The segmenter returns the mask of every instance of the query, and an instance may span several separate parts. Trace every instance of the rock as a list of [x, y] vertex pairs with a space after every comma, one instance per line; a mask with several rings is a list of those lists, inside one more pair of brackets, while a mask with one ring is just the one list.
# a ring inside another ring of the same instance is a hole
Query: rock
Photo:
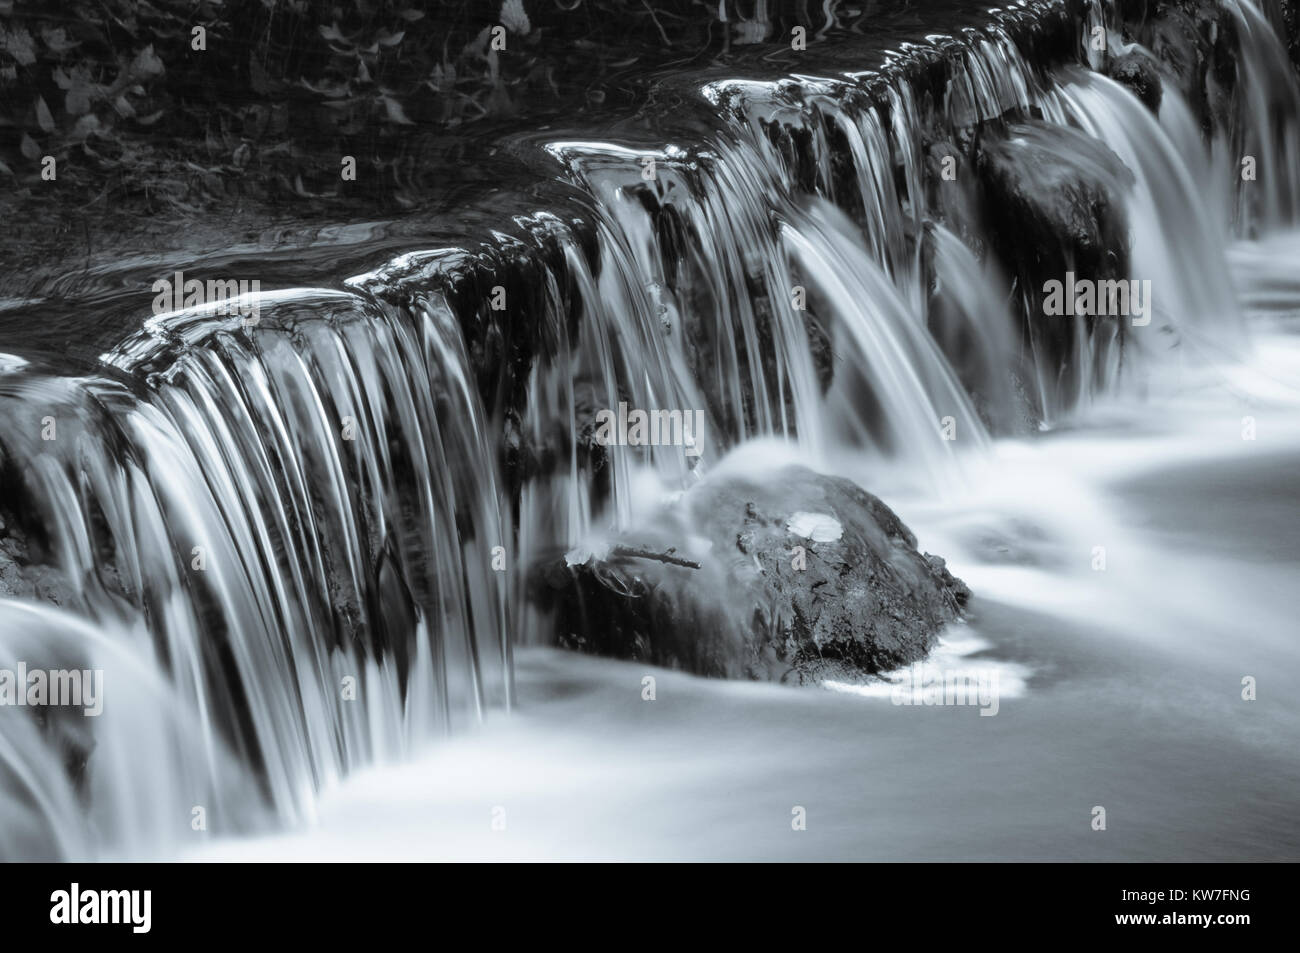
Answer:
[[29, 547], [24, 534], [14, 521], [0, 519], [0, 598], [13, 598], [43, 601], [62, 606], [72, 605], [73, 596], [62, 573], [56, 569], [32, 560], [28, 551]]
[[609, 492], [610, 469], [608, 449], [596, 439], [596, 420], [600, 410], [617, 406], [622, 394], [611, 400], [603, 396], [604, 390], [586, 377], [576, 377], [572, 384], [573, 407], [571, 413], [563, 406], [550, 415], [538, 433], [527, 433], [521, 416], [512, 411], [505, 415], [502, 440], [502, 468], [510, 487], [512, 499], [517, 498], [522, 486], [529, 481], [566, 473], [573, 453], [580, 469], [589, 475], [593, 500], [602, 501]]
[[[1066, 402], [1093, 370], [1080, 359], [1078, 335], [1072, 319], [1044, 314], [1044, 284], [1049, 281], [1065, 282], [1067, 273], [1092, 282], [1128, 278], [1129, 232], [1124, 203], [1134, 180], [1131, 172], [1105, 144], [1078, 130], [1031, 119], [1004, 124], [988, 124], [982, 129], [974, 160], [981, 187], [981, 211], [991, 247], [1015, 282], [1016, 294], [1022, 299], [1026, 320], [1022, 335], [1039, 365], [1063, 369], [1056, 385]], [[1127, 322], [1091, 317], [1085, 319], [1088, 333], [1095, 331], [1100, 320], [1110, 324], [1102, 335], [1093, 334], [1093, 360], [1099, 363], [1112, 359], [1106, 349], [1112, 338], [1121, 340]]]
[[1143, 43], [1163, 66], [1164, 79], [1177, 87], [1208, 137], [1230, 123], [1234, 89], [1238, 83], [1236, 63], [1238, 44], [1235, 19], [1226, 6], [1193, 0], [1169, 0], [1161, 4], [1148, 28], [1149, 38]]
[[996, 235], [995, 242], [1016, 271], [1033, 270], [1058, 279], [1067, 264], [1093, 278], [1119, 274], [1113, 259], [1116, 248], [1127, 259], [1127, 228], [1121, 200], [1133, 181], [1131, 173], [1106, 145], [1080, 131], [1035, 120], [1009, 123], [1004, 135], [982, 135], [975, 162], [986, 196], [986, 212]]
[[846, 479], [821, 475], [800, 466], [787, 466], [762, 476], [717, 471], [660, 511], [644, 530], [543, 564], [533, 576], [532, 595], [543, 607], [554, 610], [562, 644], [574, 649], [644, 661], [709, 676], [805, 682], [833, 676], [857, 676], [894, 669], [925, 657], [943, 625], [957, 619], [970, 591], [947, 571], [941, 558], [916, 552], [916, 539], [884, 503]]
[[1279, 0], [1280, 16], [1284, 30], [1283, 39], [1291, 61], [1300, 70], [1300, 3], [1295, 0]]
[[1139, 52], [1131, 52], [1115, 58], [1108, 63], [1107, 71], [1111, 78], [1117, 82], [1130, 88], [1141, 101], [1154, 113], [1158, 113], [1163, 93], [1162, 81], [1156, 64], [1146, 54]]

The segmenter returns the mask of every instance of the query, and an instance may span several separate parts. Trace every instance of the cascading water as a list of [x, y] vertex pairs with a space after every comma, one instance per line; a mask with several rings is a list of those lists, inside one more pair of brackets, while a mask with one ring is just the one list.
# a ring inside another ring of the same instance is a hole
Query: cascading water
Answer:
[[825, 301], [825, 310], [838, 318], [836, 350], [842, 362], [828, 398], [824, 418], [846, 429], [840, 441], [859, 448], [877, 446], [889, 456], [914, 460], [922, 471], [942, 479], [951, 458], [951, 442], [928, 438], [946, 416], [978, 446], [985, 442], [984, 428], [933, 338], [915, 316], [888, 277], [864, 257], [849, 220], [833, 210], [814, 205], [814, 215], [800, 216], [782, 231], [791, 260]]
[[[481, 571], [502, 539], [493, 459], [454, 316], [434, 293], [402, 313], [351, 293], [304, 291], [263, 295], [256, 325], [246, 334], [240, 317], [218, 317], [200, 310], [161, 315], [103, 362], [149, 380], [146, 400], [107, 376], [60, 380], [10, 366], [2, 395], [18, 420], [39, 408], [49, 427], [15, 427], [6, 444], [9, 474], [44, 511], [10, 515], [39, 537], [71, 606], [100, 621], [127, 618], [133, 635], [118, 650], [140, 653], [137, 666], [164, 671], [183, 718], [192, 713], [206, 769], [164, 814], [179, 818], [200, 806], [213, 826], [223, 827], [233, 812], [217, 794], [219, 769], [233, 754], [252, 766], [269, 803], [284, 822], [310, 817], [316, 792], [358, 764], [402, 756], [456, 722], [508, 699], [509, 655], [500, 575]], [[151, 749], [150, 773], [185, 776], [168, 749]], [[19, 776], [59, 777], [58, 766], [39, 761], [10, 766]], [[75, 852], [107, 848], [91, 830]], [[124, 828], [110, 817], [93, 819], [115, 835]], [[97, 731], [82, 756], [97, 751]]]
[[[427, 742], [512, 702], [512, 644], [546, 641], [545, 620], [528, 608], [523, 574], [503, 571], [635, 522], [648, 498], [683, 491], [738, 444], [779, 437], [807, 461], [900, 491], [912, 517], [974, 565], [962, 574], [1005, 598], [1028, 578], [978, 564], [970, 527], [941, 507], [977, 499], [1015, 525], [1032, 484], [988, 489], [1005, 437], [1068, 420], [1083, 408], [1229, 358], [1246, 359], [1240, 306], [1296, 300], [1273, 255], [1227, 248], [1229, 223], [1253, 237], [1300, 221], [1300, 106], [1294, 74], [1263, 13], [1248, 0], [1228, 0], [1240, 77], [1229, 124], [1208, 129], [1171, 81], [1155, 114], [1126, 87], [1081, 65], [1034, 64], [1004, 25], [942, 43], [943, 82], [925, 70], [757, 80], [707, 80], [698, 91], [718, 114], [705, 140], [670, 146], [565, 138], [546, 147], [589, 204], [592, 234], [545, 212], [532, 219], [535, 348], [507, 340], [486, 300], [512, 287], [504, 260], [458, 248], [414, 252], [334, 289], [292, 289], [258, 294], [256, 323], [200, 307], [155, 316], [93, 366], [74, 374], [16, 355], [0, 355], [0, 468], [6, 528], [26, 545], [23, 565], [43, 567], [32, 594], [57, 597], [61, 608], [0, 600], [0, 668], [53, 651], [77, 668], [110, 673], [106, 692], [133, 699], [95, 719], [31, 719], [0, 738], [4, 856], [94, 856], [175, 850], [197, 807], [223, 833], [315, 819], [320, 795], [365, 764], [408, 759]], [[1117, 157], [1129, 176], [1105, 179], [1129, 226], [1125, 275], [1153, 283], [1155, 320], [1126, 330], [1028, 313], [1033, 293], [999, 268], [978, 209], [979, 136], [1007, 135], [1078, 167], [1080, 156], [1029, 121], [1088, 137]], [[693, 441], [620, 453], [589, 440], [595, 413], [621, 407], [700, 412]], [[1095, 4], [1082, 24], [1076, 58], [1102, 70], [1107, 59], [1086, 46], [1094, 24], [1109, 32], [1113, 53], [1156, 54], [1123, 40], [1109, 5]], [[483, 387], [483, 352], [525, 367], [511, 386]], [[1098, 526], [1106, 517], [1074, 483], [1054, 487]], [[1259, 190], [1236, 178], [1240, 154], [1259, 159]], [[1068, 330], [1045, 343], [1033, 335], [1044, 320], [1068, 321]], [[1239, 281], [1265, 287], [1256, 301], [1227, 281], [1229, 258]], [[517, 444], [507, 467], [495, 436], [509, 426]], [[473, 294], [455, 291], [452, 278], [477, 269]]]

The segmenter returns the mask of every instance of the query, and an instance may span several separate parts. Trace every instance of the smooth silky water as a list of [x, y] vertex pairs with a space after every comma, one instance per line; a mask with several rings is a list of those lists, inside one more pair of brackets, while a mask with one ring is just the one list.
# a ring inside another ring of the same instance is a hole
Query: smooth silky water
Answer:
[[[42, 644], [128, 684], [132, 700], [87, 725], [60, 721], [62, 749], [34, 726], [0, 737], [0, 773], [19, 794], [4, 803], [4, 855], [216, 859], [1294, 859], [1300, 851], [1293, 796], [1300, 781], [1296, 564], [1300, 559], [1300, 286], [1296, 283], [1300, 97], [1267, 25], [1247, 2], [1234, 6], [1256, 86], [1232, 134], [1268, 160], [1270, 194], [1253, 205], [1233, 190], [1234, 151], [1222, 142], [1206, 154], [1188, 108], [1168, 84], [1158, 120], [1119, 84], [1074, 66], [1040, 77], [1004, 35], [990, 34], [960, 73], [940, 118], [955, 124], [1029, 107], [1104, 141], [1131, 170], [1132, 276], [1154, 282], [1156, 320], [1127, 332], [1122, 361], [1076, 324], [1079, 362], [1096, 370], [1066, 380], [1038, 354], [1020, 355], [1007, 284], [922, 208], [917, 105], [908, 89], [891, 90], [889, 117], [839, 98], [854, 77], [799, 77], [804, 105], [793, 109], [772, 83], [711, 81], [702, 90], [729, 123], [708, 143], [685, 146], [562, 139], [546, 147], [597, 212], [598, 272], [559, 220], [533, 217], [563, 251], [540, 279], [553, 346], [531, 367], [522, 432], [542, 440], [554, 424], [577, 426], [586, 388], [599, 406], [703, 408], [723, 449], [694, 466], [676, 447], [614, 459], [606, 499], [574, 450], [520, 492], [512, 560], [582, 543], [710, 472], [803, 463], [851, 477], [886, 501], [975, 593], [964, 623], [949, 627], [931, 663], [998, 679], [996, 706], [895, 705], [903, 674], [807, 689], [717, 681], [555, 650], [543, 621], [523, 607], [523, 582], [485, 569], [510, 513], [453, 302], [420, 282], [463, 252], [417, 252], [335, 289], [272, 292], [254, 333], [199, 311], [160, 315], [102, 357], [115, 373], [57, 373], [17, 355], [0, 355], [0, 399], [20, 419], [42, 400], [67, 407], [79, 429], [74, 469], [43, 462], [36, 478], [54, 519], [49, 543], [74, 582], [75, 610], [0, 601], [0, 668]], [[813, 194], [757, 121], [773, 116], [842, 135], [855, 192], [833, 195], [830, 154], [817, 152]], [[835, 378], [823, 394], [801, 316], [778, 303], [804, 285], [832, 326]], [[954, 324], [928, 331], [919, 241], [932, 241], [937, 282]], [[108, 594], [93, 569], [106, 532], [138, 608]], [[201, 537], [216, 572], [197, 588], [166, 552], [188, 554]], [[1037, 433], [1015, 426], [1012, 372], [1043, 410]], [[60, 779], [65, 747], [93, 749], [88, 775], [75, 786]], [[219, 834], [189, 832], [192, 805], [208, 804]], [[365, 704], [339, 702], [334, 683], [355, 671]], [[686, 325], [713, 345], [708, 365], [690, 360]], [[370, 633], [374, 646], [339, 644], [347, 625]], [[645, 158], [659, 166], [655, 191], [638, 183]], [[351, 416], [360, 439], [339, 441], [336, 423]], [[1107, 809], [1107, 830], [1091, 829], [1094, 807]], [[807, 830], [791, 830], [794, 808], [807, 810]], [[1257, 680], [1257, 701], [1241, 698], [1246, 676]]]
[[[820, 466], [855, 478], [888, 501], [918, 536], [920, 550], [940, 553], [976, 593], [966, 623], [948, 627], [932, 664], [997, 677], [997, 707], [898, 705], [895, 686], [904, 675], [808, 690], [712, 680], [534, 646], [516, 654], [520, 709], [409, 764], [362, 773], [322, 799], [318, 827], [277, 837], [214, 844], [195, 858], [1063, 860], [1281, 860], [1300, 854], [1294, 811], [1300, 772], [1300, 643], [1296, 637], [1300, 537], [1300, 292], [1293, 277], [1300, 232], [1272, 231], [1262, 240], [1225, 244], [1211, 224], [1225, 209], [1187, 201], [1204, 174], [1170, 154], [1188, 130], [1186, 108], [1175, 98], [1163, 113], [1164, 130], [1120, 87], [1096, 77], [1068, 73], [1053, 102], [1080, 115], [1142, 174], [1131, 201], [1142, 214], [1134, 267], [1177, 293], [1164, 318], [1179, 327], [1178, 344], [1156, 343], [1140, 366], [1033, 436], [989, 438], [969, 413], [958, 420], [975, 445], [952, 450], [916, 436], [941, 407], [966, 409], [933, 345], [906, 324], [907, 303], [875, 269], [845, 269], [846, 237], [795, 214], [785, 228], [790, 255], [851, 320], [853, 352], [892, 405], [886, 417], [908, 436], [887, 456], [862, 451], [850, 427], [829, 442]], [[958, 243], [942, 272], [971, 319], [1005, 307], [1003, 293]], [[749, 471], [808, 458], [806, 448], [757, 438], [733, 450], [730, 460]], [[1000, 327], [987, 324], [986, 361], [1011, 347]], [[807, 831], [790, 828], [794, 807], [807, 809]], [[1091, 829], [1096, 806], [1107, 808], [1107, 830]], [[642, 700], [644, 676], [656, 678], [656, 700]], [[1256, 679], [1258, 700], [1242, 700], [1246, 676]], [[841, 395], [833, 390], [824, 406], [831, 425]], [[1173, 177], [1155, 175], [1159, 162], [1174, 163]]]
[[[533, 647], [515, 656], [521, 706], [512, 717], [451, 741], [416, 763], [360, 774], [321, 800], [318, 827], [294, 835], [214, 844], [194, 858], [845, 859], [1294, 860], [1300, 845], [1293, 818], [1300, 767], [1300, 645], [1296, 638], [1300, 555], [1300, 322], [1260, 319], [1250, 359], [1168, 381], [1160, 397], [1099, 404], [1048, 435], [997, 441], [969, 489], [940, 503], [907, 493], [904, 475], [888, 498], [928, 551], [943, 553], [976, 593], [968, 623], [947, 630], [937, 664], [999, 673], [1000, 700], [992, 718], [975, 707], [898, 705], [890, 692], [805, 690], [703, 679], [640, 665]], [[1242, 677], [1258, 679], [1258, 701], [1242, 701]], [[791, 809], [807, 808], [807, 831], [791, 831]], [[1107, 808], [1107, 831], [1091, 830], [1092, 808]], [[656, 701], [642, 701], [642, 677], [657, 678]], [[506, 808], [506, 832], [491, 830], [495, 807]], [[1242, 439], [1243, 417], [1254, 417], [1257, 439]], [[1095, 546], [1105, 546], [1105, 571], [1093, 569]]]

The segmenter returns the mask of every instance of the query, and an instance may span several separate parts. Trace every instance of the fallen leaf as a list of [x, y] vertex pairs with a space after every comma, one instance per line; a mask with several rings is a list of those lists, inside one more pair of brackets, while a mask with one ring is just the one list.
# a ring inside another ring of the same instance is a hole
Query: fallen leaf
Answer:
[[35, 62], [35, 46], [31, 36], [26, 29], [19, 27], [7, 32], [0, 26], [0, 49], [8, 52], [20, 65], [29, 66]]
[[380, 97], [384, 104], [389, 121], [401, 125], [412, 125], [414, 124], [406, 114], [401, 104], [396, 100], [389, 96], [384, 95]]
[[138, 53], [132, 63], [131, 72], [138, 77], [149, 78], [161, 75], [165, 72], [165, 67], [160, 58], [155, 54], [152, 43]]
[[91, 108], [91, 90], [84, 84], [77, 82], [71, 86], [66, 93], [64, 107], [68, 114], [75, 117], [81, 116], [89, 112]]
[[510, 32], [520, 35], [527, 35], [531, 30], [531, 25], [523, 4], [522, 0], [504, 0], [500, 13], [500, 21]]
[[79, 41], [69, 39], [64, 28], [41, 29], [41, 35], [48, 48], [52, 51], [59, 54], [75, 48], [80, 45]]
[[92, 113], [81, 116], [77, 122], [71, 134], [71, 138], [75, 141], [81, 141], [100, 131], [100, 123], [97, 117]]
[[36, 116], [39, 127], [46, 132], [50, 132], [54, 130], [55, 124], [53, 117], [47, 105], [42, 97], [38, 95], [35, 105]]

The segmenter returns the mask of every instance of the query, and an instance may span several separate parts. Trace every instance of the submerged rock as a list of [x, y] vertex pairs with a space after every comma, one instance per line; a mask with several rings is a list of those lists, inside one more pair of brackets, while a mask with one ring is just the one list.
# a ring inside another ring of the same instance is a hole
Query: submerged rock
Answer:
[[823, 677], [883, 672], [919, 660], [931, 649], [942, 626], [958, 617], [970, 591], [947, 571], [941, 558], [917, 552], [915, 538], [886, 504], [850, 481], [791, 465], [760, 477], [715, 473], [662, 509], [645, 530], [544, 563], [533, 576], [533, 597], [555, 612], [561, 643], [573, 649], [639, 660], [711, 676], [806, 682]]

